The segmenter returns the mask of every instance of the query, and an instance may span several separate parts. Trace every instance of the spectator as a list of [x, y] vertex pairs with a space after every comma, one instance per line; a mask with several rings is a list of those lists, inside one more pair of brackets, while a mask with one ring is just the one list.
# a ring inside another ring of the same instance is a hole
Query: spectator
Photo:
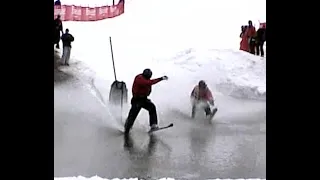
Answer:
[[241, 38], [245, 31], [246, 27], [247, 26], [241, 26], [241, 30], [240, 37]]
[[61, 31], [63, 35], [63, 29], [62, 22], [60, 18], [60, 15], [58, 15], [56, 19], [54, 21], [54, 44], [56, 44], [56, 48], [59, 49], [60, 47], [59, 48], [60, 36], [60, 31]]
[[241, 26], [241, 32], [240, 36], [241, 40], [240, 45], [240, 50], [242, 50], [246, 52], [249, 52], [249, 49], [248, 38], [244, 35], [246, 31], [247, 26]]
[[64, 65], [65, 65], [69, 66], [69, 62], [71, 51], [71, 42], [75, 41], [74, 40], [74, 37], [70, 34], [69, 33], [69, 29], [66, 29], [65, 35], [64, 33], [61, 38], [63, 45], [62, 63]]
[[264, 43], [266, 40], [266, 28], [263, 26], [259, 26], [261, 27], [257, 30], [256, 37], [256, 55], [259, 55], [257, 56], [261, 55], [261, 57], [264, 57], [264, 51], [263, 49]]
[[248, 22], [248, 26], [246, 30], [245, 35], [248, 39], [249, 49], [251, 54], [255, 54], [255, 38], [256, 32], [255, 28], [252, 24], [252, 22], [250, 19]]
[[61, 4], [60, 0], [56, 0], [54, 3], [54, 6], [61, 6]]

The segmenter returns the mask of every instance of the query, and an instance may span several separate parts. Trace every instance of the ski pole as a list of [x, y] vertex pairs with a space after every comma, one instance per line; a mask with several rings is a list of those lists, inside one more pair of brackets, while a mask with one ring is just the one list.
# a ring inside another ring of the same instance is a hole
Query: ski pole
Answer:
[[114, 60], [113, 51], [112, 45], [111, 36], [109, 38], [110, 42], [111, 54], [112, 58], [113, 66], [114, 73], [115, 81], [117, 81], [116, 73]]
[[120, 104], [121, 106], [121, 116], [120, 117], [122, 123], [122, 119], [123, 105], [123, 85], [122, 83], [121, 92], [121, 100]]

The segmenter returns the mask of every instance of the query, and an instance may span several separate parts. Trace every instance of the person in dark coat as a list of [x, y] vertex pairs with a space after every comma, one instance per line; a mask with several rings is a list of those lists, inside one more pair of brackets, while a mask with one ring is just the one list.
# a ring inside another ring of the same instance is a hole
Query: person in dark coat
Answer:
[[264, 57], [264, 52], [263, 47], [266, 40], [266, 28], [261, 27], [257, 30], [256, 39], [256, 55], [259, 55], [257, 56], [261, 55], [261, 57]]
[[61, 4], [60, 0], [58, 0], [54, 2], [54, 5], [57, 6], [61, 6]]
[[74, 37], [70, 34], [69, 33], [69, 29], [66, 29], [66, 33], [61, 36], [61, 38], [63, 45], [62, 63], [63, 64], [69, 66], [69, 62], [71, 51], [71, 42], [75, 41], [74, 40]]
[[59, 47], [60, 37], [60, 31], [63, 35], [63, 29], [62, 22], [60, 18], [60, 15], [58, 15], [56, 19], [54, 21], [54, 44], [55, 44], [57, 49], [61, 48]]
[[133, 96], [131, 100], [131, 108], [129, 112], [129, 114], [126, 120], [124, 128], [125, 128], [125, 134], [128, 134], [134, 123], [134, 122], [138, 115], [141, 109], [142, 108], [146, 109], [149, 113], [149, 124], [151, 128], [151, 130], [154, 130], [158, 128], [158, 123], [156, 107], [151, 101], [151, 100], [147, 98], [151, 93], [152, 89], [151, 86], [163, 80], [167, 80], [169, 78], [166, 76], [154, 79], [150, 79], [152, 76], [152, 71], [149, 69], [145, 69], [142, 74], [137, 75], [134, 80], [132, 88], [132, 92]]

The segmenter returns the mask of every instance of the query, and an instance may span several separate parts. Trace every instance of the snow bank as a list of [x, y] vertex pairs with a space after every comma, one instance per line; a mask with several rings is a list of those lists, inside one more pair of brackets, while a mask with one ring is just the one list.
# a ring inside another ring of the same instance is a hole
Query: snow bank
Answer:
[[[126, 82], [128, 88], [131, 88], [134, 76], [141, 72], [146, 68], [151, 68], [154, 73], [154, 77], [169, 75], [169, 81], [160, 85], [154, 89], [153, 97], [156, 97], [159, 92], [167, 91], [177, 98], [176, 94], [183, 95], [179, 98], [188, 97], [191, 90], [200, 79], [204, 79], [213, 90], [235, 97], [265, 100], [266, 96], [266, 59], [237, 50], [231, 49], [223, 49], [203, 47], [186, 47], [180, 46], [170, 49], [159, 40], [157, 45], [146, 42], [147, 40], [136, 41], [137, 36], [132, 38], [119, 39], [113, 38], [113, 44], [117, 78], [122, 81]], [[76, 39], [72, 53], [71, 63], [75, 61], [81, 61], [95, 71], [95, 86], [100, 90], [102, 94], [109, 95], [109, 87], [114, 80], [110, 49], [108, 42], [108, 37], [105, 33], [100, 36], [99, 45], [95, 46], [89, 46], [92, 44], [97, 44], [97, 38], [83, 34], [80, 35], [80, 29], [90, 30], [83, 26], [83, 28], [78, 24], [76, 30], [79, 34]], [[149, 50], [147, 46], [151, 47]]]
[[[108, 179], [107, 179], [96, 176], [89, 178], [87, 178], [80, 176], [76, 177], [66, 177], [58, 178], [54, 178], [54, 180], [110, 180]], [[208, 179], [211, 180], [266, 180], [264, 179], [252, 178], [254, 179]], [[128, 179], [122, 178], [124, 179], [116, 178], [111, 179], [114, 180], [139, 180], [138, 178], [126, 178]], [[161, 178], [158, 180], [174, 180], [174, 178]], [[143, 179], [139, 179], [141, 180]]]
[[[229, 49], [200, 49], [190, 48], [176, 54], [174, 57], [159, 60], [158, 63], [153, 63], [158, 65], [157, 71], [163, 73], [170, 72], [170, 77], [174, 77], [175, 82], [172, 83], [182, 89], [185, 88], [191, 91], [192, 87], [200, 80], [202, 79], [206, 81], [209, 87], [226, 95], [228, 95], [243, 98], [260, 99], [265, 100], [266, 96], [266, 59], [259, 57], [240, 51]], [[172, 69], [170, 69], [170, 64]]]
[[[126, 13], [116, 18], [93, 22], [64, 22], [64, 28], [68, 28], [75, 38], [71, 55], [71, 61], [82, 61], [97, 73], [95, 79], [97, 89], [103, 94], [109, 94], [109, 87], [114, 79], [109, 42], [109, 36], [112, 36], [113, 47], [117, 74], [118, 79], [126, 82], [130, 90], [135, 74], [141, 73], [144, 68], [151, 68], [156, 76], [168, 75], [170, 79], [167, 83], [162, 83], [155, 90], [152, 96], [157, 97], [159, 92], [165, 90], [171, 92], [173, 88], [179, 87], [180, 91], [175, 91], [171, 96], [181, 95], [180, 99], [189, 96], [189, 92], [199, 79], [205, 79], [210, 87], [224, 94], [236, 97], [258, 99], [264, 100], [266, 95], [265, 74], [265, 60], [238, 50], [240, 41], [239, 34], [241, 25], [246, 24], [249, 18], [257, 24], [259, 20], [264, 21], [265, 15], [264, 8], [252, 8], [246, 4], [254, 6], [265, 7], [265, 0], [247, 0], [240, 2], [235, 0], [217, 1], [205, 0], [200, 3], [194, 0], [177, 1], [161, 0], [137, 0], [126, 2]], [[103, 1], [102, 0], [86, 1], [91, 5]], [[63, 3], [81, 3], [75, 0], [67, 0]], [[230, 17], [230, 11], [238, 15]], [[251, 12], [246, 14], [242, 12]]]

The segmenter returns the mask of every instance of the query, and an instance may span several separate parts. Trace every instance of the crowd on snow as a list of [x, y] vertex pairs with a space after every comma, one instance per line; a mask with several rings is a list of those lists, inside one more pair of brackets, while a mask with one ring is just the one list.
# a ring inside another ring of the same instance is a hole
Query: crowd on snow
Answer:
[[263, 47], [265, 42], [266, 42], [266, 23], [260, 23], [259, 29], [256, 31], [255, 27], [252, 25], [252, 21], [250, 20], [249, 20], [247, 25], [241, 27], [241, 32], [240, 36], [241, 40], [240, 45], [240, 50], [242, 50], [250, 53], [253, 54], [264, 57], [264, 51]]
[[[241, 32], [240, 36], [241, 40], [240, 45], [240, 50], [245, 51], [258, 56], [264, 57], [264, 51], [263, 47], [265, 42], [266, 42], [266, 23], [260, 23], [259, 29], [256, 31], [255, 27], [253, 25], [251, 20], [249, 20], [247, 25], [245, 25], [241, 26]], [[60, 48], [59, 44], [61, 39], [63, 47], [63, 48], [61, 60], [61, 64], [69, 66], [69, 62], [71, 51], [71, 44], [74, 40], [74, 36], [69, 33], [69, 29], [65, 29], [64, 33], [63, 28], [62, 22], [59, 14], [55, 20], [54, 18], [54, 36], [53, 43], [57, 49], [61, 49]], [[60, 0], [56, 0], [58, 1], [55, 1], [54, 5], [61, 5], [61, 4]]]

